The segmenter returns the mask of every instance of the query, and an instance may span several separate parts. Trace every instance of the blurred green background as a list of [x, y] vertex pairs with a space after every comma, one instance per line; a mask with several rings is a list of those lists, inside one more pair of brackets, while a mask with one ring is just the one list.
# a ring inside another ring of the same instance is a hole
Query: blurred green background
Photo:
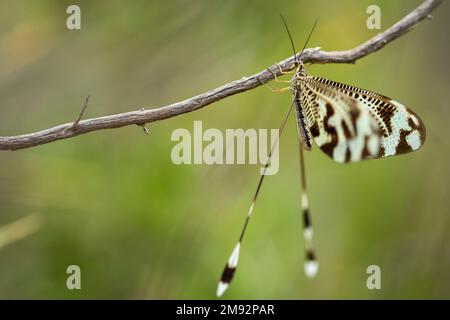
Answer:
[[[36, 233], [0, 247], [0, 299], [26, 298], [213, 299], [218, 279], [237, 238], [257, 182], [260, 166], [251, 165], [208, 166], [171, 164], [171, 132], [178, 127], [192, 129], [194, 120], [202, 120], [204, 128], [276, 128], [289, 105], [290, 93], [274, 94], [264, 86], [219, 102], [195, 112], [149, 125], [150, 136], [145, 135], [136, 125], [114, 130], [100, 131], [22, 151], [0, 153], [0, 227], [36, 212], [42, 224]], [[448, 39], [450, 5], [447, 1], [433, 13], [434, 20], [421, 22], [413, 31], [353, 65], [308, 65], [308, 73], [380, 92], [408, 106], [421, 116], [427, 127], [427, 143], [418, 153], [349, 165], [337, 165], [316, 148], [306, 156], [310, 196], [320, 268], [317, 278], [309, 281], [303, 274], [303, 242], [301, 233], [299, 172], [295, 122], [292, 117], [281, 141], [279, 173], [266, 179], [242, 250], [240, 264], [234, 281], [224, 298], [331, 299], [450, 298], [450, 191], [449, 108], [448, 104], [450, 47]], [[380, 32], [366, 29], [367, 5], [380, 5], [383, 31], [418, 5], [421, 1], [294, 1], [112, 1], [98, 2], [76, 1], [81, 8], [82, 30], [66, 30], [66, 8], [72, 1], [2, 1], [0, 5], [0, 136], [33, 132], [75, 119], [88, 93], [92, 96], [85, 118], [161, 106], [176, 102], [255, 72], [291, 55], [290, 43], [277, 13], [283, 13], [299, 48], [317, 15], [321, 20], [308, 46], [332, 50], [350, 49]], [[66, 268], [73, 263], [82, 269], [82, 291], [66, 289]], [[373, 264], [381, 266], [381, 290], [366, 289], [366, 268]]]

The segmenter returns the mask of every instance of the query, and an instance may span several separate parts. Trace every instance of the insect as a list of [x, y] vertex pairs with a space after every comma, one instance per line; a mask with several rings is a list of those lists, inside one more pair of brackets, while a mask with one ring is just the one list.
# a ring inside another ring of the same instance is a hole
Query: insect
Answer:
[[[313, 147], [313, 142], [327, 155], [335, 161], [341, 163], [346, 163], [397, 155], [417, 150], [424, 144], [426, 135], [424, 124], [415, 113], [400, 103], [380, 94], [364, 89], [318, 77], [307, 75], [306, 70], [301, 60], [301, 56], [316, 25], [317, 19], [310, 32], [301, 53], [297, 56], [291, 36], [285, 20], [281, 17], [289, 36], [294, 54], [294, 74], [289, 82], [291, 86], [277, 91], [291, 90], [293, 97], [293, 101], [280, 127], [279, 134], [280, 136], [293, 107], [295, 110], [298, 130], [301, 180], [301, 206], [303, 221], [303, 233], [305, 245], [305, 257], [304, 272], [309, 277], [315, 277], [319, 267], [313, 245], [313, 231], [306, 185], [304, 150], [310, 151]], [[219, 283], [216, 293], [218, 297], [222, 296], [233, 278], [238, 262], [241, 244], [255, 205], [265, 174], [264, 170], [260, 178], [239, 239], [227, 262]], [[272, 152], [277, 140], [273, 144], [266, 167], [268, 166]]]

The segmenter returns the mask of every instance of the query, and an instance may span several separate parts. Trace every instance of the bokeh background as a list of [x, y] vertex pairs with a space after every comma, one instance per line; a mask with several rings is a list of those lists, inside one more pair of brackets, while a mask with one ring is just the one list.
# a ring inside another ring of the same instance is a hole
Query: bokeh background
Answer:
[[[194, 120], [202, 120], [204, 128], [276, 128], [290, 103], [290, 93], [274, 94], [264, 86], [218, 102], [196, 112], [148, 125], [151, 133], [148, 137], [136, 126], [100, 131], [22, 151], [0, 153], [0, 269], [0, 299], [28, 298], [195, 299], [213, 299], [218, 279], [237, 238], [257, 182], [259, 165], [208, 166], [204, 165], [176, 166], [170, 161], [172, 131], [177, 128], [192, 129]], [[279, 174], [266, 178], [242, 251], [239, 269], [225, 298], [280, 299], [313, 299], [450, 298], [450, 186], [449, 65], [449, 3], [445, 3], [433, 13], [433, 20], [420, 23], [413, 31], [353, 65], [308, 65], [309, 73], [380, 92], [410, 106], [427, 125], [427, 143], [418, 153], [349, 165], [337, 165], [316, 149], [306, 155], [310, 196], [320, 268], [317, 278], [309, 281], [303, 274], [303, 245], [301, 232], [299, 172], [295, 122], [292, 117], [281, 141]], [[381, 7], [382, 31], [418, 5], [421, 1], [133, 1], [77, 2], [82, 12], [82, 30], [66, 30], [66, 8], [72, 1], [20, 1], [2, 1], [0, 5], [0, 136], [8, 136], [36, 131], [75, 119], [88, 93], [92, 96], [85, 118], [167, 105], [259, 71], [291, 54], [290, 44], [278, 14], [285, 14], [297, 46], [301, 47], [316, 16], [321, 19], [309, 45], [329, 50], [350, 49], [380, 32], [366, 29], [367, 5], [376, 3]], [[82, 291], [66, 289], [66, 268], [73, 263], [82, 269]], [[381, 267], [382, 290], [368, 290], [366, 268], [373, 263]]]

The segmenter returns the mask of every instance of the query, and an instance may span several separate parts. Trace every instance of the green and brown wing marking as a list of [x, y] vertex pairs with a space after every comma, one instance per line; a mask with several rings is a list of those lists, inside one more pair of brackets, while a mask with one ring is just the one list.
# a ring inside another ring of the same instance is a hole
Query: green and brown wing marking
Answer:
[[423, 145], [426, 135], [425, 128], [419, 117], [413, 112], [401, 104], [385, 96], [363, 89], [343, 84], [319, 77], [307, 77], [302, 86], [302, 101], [305, 108], [310, 129], [315, 141], [322, 150], [337, 162], [352, 162], [366, 159], [383, 157], [406, 153], [417, 150]]

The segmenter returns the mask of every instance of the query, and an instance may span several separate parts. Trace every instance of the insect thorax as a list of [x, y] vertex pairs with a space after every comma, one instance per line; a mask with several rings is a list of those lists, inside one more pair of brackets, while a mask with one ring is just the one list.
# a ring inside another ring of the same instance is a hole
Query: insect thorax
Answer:
[[304, 81], [307, 76], [305, 67], [304, 66], [302, 62], [298, 62], [298, 65], [294, 74], [291, 79], [291, 88], [293, 93], [300, 90], [301, 83]]

